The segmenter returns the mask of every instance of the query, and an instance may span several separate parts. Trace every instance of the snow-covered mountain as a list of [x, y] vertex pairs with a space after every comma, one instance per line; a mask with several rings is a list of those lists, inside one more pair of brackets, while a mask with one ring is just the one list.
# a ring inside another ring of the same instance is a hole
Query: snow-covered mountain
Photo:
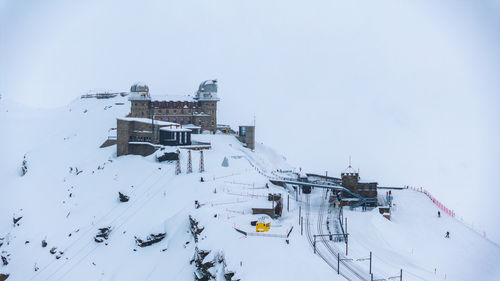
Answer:
[[[0, 273], [9, 280], [190, 280], [210, 275], [217, 280], [370, 280], [368, 255], [371, 251], [373, 279], [386, 279], [399, 276], [402, 268], [403, 280], [500, 280], [500, 247], [486, 239], [457, 220], [444, 214], [438, 219], [436, 206], [423, 194], [412, 190], [393, 191], [395, 205], [390, 222], [375, 209], [367, 212], [345, 209], [343, 214], [348, 220], [349, 245], [347, 257], [345, 243], [316, 237], [316, 255], [313, 248], [314, 235], [334, 231], [338, 209], [329, 206], [324, 190], [316, 189], [310, 194], [297, 194], [291, 189], [273, 185], [268, 180], [280, 170], [293, 170], [282, 157], [271, 148], [259, 144], [253, 153], [242, 146], [233, 135], [192, 135], [195, 140], [211, 142], [213, 148], [204, 152], [205, 172], [199, 173], [200, 153], [192, 152], [193, 173], [187, 174], [187, 151], [181, 150], [181, 175], [175, 175], [175, 164], [158, 163], [154, 155], [146, 157], [129, 155], [116, 158], [116, 146], [98, 148], [110, 136], [115, 135], [116, 118], [125, 116], [129, 110], [129, 102], [123, 96], [106, 100], [86, 99], [76, 100], [66, 107], [42, 110], [29, 108], [7, 100], [0, 100], [0, 131], [4, 134], [0, 141]], [[271, 229], [266, 236], [255, 236], [255, 227], [249, 224], [263, 215], [252, 215], [252, 208], [269, 208], [268, 193], [279, 193], [284, 200], [283, 217], [271, 221]], [[166, 236], [157, 243], [142, 248], [139, 244], [157, 239], [162, 234]], [[119, 192], [129, 197], [129, 202], [119, 202]], [[337, 274], [337, 253], [343, 261]], [[224, 158], [228, 159], [228, 167], [221, 166]], [[303, 216], [303, 226], [299, 225], [299, 214]], [[444, 238], [445, 231], [450, 231], [450, 239]], [[22, 176], [23, 160], [26, 173]]]

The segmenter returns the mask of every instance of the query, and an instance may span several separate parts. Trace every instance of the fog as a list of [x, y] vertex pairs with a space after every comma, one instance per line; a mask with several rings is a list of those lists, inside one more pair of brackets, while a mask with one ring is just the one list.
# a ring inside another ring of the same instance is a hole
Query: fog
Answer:
[[256, 122], [257, 141], [275, 148], [292, 163], [308, 171], [337, 175], [346, 168], [350, 155], [354, 168], [360, 168], [361, 178], [376, 180], [382, 185], [409, 185], [425, 187], [460, 216], [484, 230], [488, 237], [500, 243], [499, 207], [495, 199], [500, 197], [499, 185], [495, 177], [500, 173], [500, 1], [408, 1], [379, 0], [375, 1], [218, 1], [80, 1], [16, 1], [0, 0], [0, 92], [2, 96], [35, 107], [49, 108], [64, 105], [91, 89], [128, 90], [133, 82], [142, 81], [148, 84], [152, 94], [192, 94], [202, 80], [217, 78], [219, 82], [218, 122], [234, 126]]

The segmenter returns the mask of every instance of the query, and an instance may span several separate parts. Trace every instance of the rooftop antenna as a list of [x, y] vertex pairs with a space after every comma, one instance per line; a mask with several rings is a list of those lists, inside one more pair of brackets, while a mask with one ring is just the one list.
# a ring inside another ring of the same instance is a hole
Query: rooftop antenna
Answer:
[[254, 112], [253, 125], [255, 128], [256, 121], [256, 117]]
[[351, 156], [349, 156], [349, 164], [348, 168], [352, 168], [351, 163]]

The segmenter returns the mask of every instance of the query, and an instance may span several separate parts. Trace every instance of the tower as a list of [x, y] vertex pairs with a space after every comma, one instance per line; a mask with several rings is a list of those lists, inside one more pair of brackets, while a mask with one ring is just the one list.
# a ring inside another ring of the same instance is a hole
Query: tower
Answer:
[[191, 150], [188, 150], [188, 161], [187, 172], [185, 173], [192, 173], [192, 165]]
[[351, 165], [351, 158], [349, 158], [349, 165], [345, 171], [346, 172], [341, 173], [341, 177], [342, 181], [341, 185], [353, 191], [355, 191], [359, 180], [359, 173], [354, 170]]
[[176, 167], [175, 174], [177, 175], [181, 174], [181, 172], [180, 159], [176, 160]]
[[217, 96], [217, 90], [218, 88], [216, 79], [212, 80], [208, 80], [201, 83], [194, 99], [198, 102], [198, 105], [202, 113], [209, 115], [207, 122], [202, 124], [202, 130], [208, 130], [215, 133], [217, 126], [217, 102], [220, 100]]
[[151, 107], [150, 109], [151, 98], [149, 92], [149, 87], [142, 83], [137, 83], [132, 85], [130, 91], [129, 101], [131, 102], [131, 106], [130, 117], [151, 118]]
[[203, 150], [200, 150], [200, 163], [199, 172], [201, 173], [205, 171], [204, 168], [204, 163]]

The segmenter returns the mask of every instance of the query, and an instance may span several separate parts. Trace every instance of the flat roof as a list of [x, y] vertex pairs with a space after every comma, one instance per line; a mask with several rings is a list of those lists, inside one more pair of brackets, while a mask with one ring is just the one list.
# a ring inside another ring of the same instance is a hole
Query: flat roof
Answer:
[[196, 102], [193, 98], [193, 96], [185, 95], [151, 95], [151, 100], [154, 101], [160, 101], [158, 102], [165, 101], [169, 102], [167, 101], [180, 102], [178, 101]]
[[197, 126], [193, 124], [185, 124], [187, 125], [183, 125], [183, 127], [191, 129], [201, 129], [201, 127], [199, 126]]
[[[118, 120], [129, 121], [133, 121], [138, 122], [151, 124], [151, 119], [149, 118], [128, 117], [127, 117], [119, 117]], [[180, 124], [171, 122], [156, 120], [154, 120], [154, 124], [156, 125], [165, 126], [171, 126], [169, 125], [176, 126], [180, 126]]]

